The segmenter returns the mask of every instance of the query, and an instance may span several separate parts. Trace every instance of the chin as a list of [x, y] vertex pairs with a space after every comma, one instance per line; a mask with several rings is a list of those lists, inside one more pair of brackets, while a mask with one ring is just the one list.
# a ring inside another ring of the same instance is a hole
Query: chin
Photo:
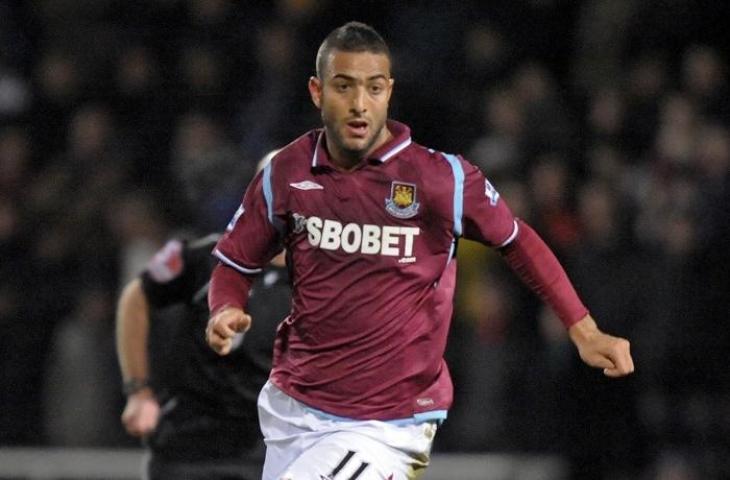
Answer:
[[369, 143], [365, 142], [358, 142], [357, 144], [349, 143], [342, 145], [341, 149], [349, 155], [356, 156], [361, 156], [366, 153], [368, 149]]
[[341, 151], [348, 157], [354, 159], [360, 159], [364, 158], [366, 151], [367, 150], [350, 148], [345, 148]]
[[351, 144], [346, 146], [347, 150], [348, 150], [354, 153], [365, 153], [368, 149], [368, 145], [370, 144], [364, 143], [358, 143], [356, 144]]

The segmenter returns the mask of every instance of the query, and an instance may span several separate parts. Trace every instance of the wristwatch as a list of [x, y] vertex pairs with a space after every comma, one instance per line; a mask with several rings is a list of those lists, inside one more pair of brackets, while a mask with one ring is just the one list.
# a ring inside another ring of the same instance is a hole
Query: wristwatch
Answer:
[[146, 379], [132, 378], [123, 382], [123, 393], [125, 396], [129, 396], [149, 386], [149, 381]]

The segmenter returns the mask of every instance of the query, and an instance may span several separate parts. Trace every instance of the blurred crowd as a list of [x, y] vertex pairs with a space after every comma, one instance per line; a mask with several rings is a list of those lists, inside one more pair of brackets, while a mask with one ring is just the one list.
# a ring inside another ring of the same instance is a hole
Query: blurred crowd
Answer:
[[631, 339], [638, 371], [629, 379], [611, 382], [582, 366], [558, 321], [518, 283], [495, 252], [464, 241], [459, 250], [461, 280], [448, 357], [456, 383], [456, 403], [436, 442], [437, 451], [490, 451], [556, 453], [572, 460], [575, 479], [701, 479], [730, 477], [730, 372], [726, 361], [730, 332], [724, 322], [730, 310], [730, 44], [722, 33], [730, 16], [730, 5], [713, 1], [537, 0], [438, 2], [389, 2], [173, 0], [130, 2], [119, 0], [5, 0], [0, 3], [0, 445], [132, 445], [118, 423], [123, 402], [113, 348], [113, 316], [118, 291], [170, 235], [197, 235], [224, 228], [259, 158], [320, 123], [306, 89], [318, 45], [329, 31], [352, 18], [368, 22], [381, 32], [393, 50], [396, 87], [390, 116], [411, 125], [416, 142], [444, 151], [462, 153], [481, 168], [519, 216], [531, 223], [558, 255], [595, 318], [605, 330]]

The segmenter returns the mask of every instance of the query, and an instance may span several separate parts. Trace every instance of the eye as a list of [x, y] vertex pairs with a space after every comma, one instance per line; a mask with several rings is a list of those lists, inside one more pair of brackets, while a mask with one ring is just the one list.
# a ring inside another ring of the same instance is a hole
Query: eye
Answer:
[[378, 94], [382, 92], [383, 91], [383, 87], [382, 86], [378, 84], [373, 84], [375, 85], [371, 85], [370, 88], [371, 93], [376, 94]]
[[345, 83], [339, 83], [334, 85], [334, 87], [336, 91], [341, 92], [345, 92], [349, 89], [349, 85]]

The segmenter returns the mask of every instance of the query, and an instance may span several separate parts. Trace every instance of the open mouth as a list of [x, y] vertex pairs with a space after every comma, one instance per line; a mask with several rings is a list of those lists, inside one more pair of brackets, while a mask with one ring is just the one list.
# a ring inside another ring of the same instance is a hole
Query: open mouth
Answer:
[[354, 120], [347, 122], [347, 128], [350, 133], [354, 136], [359, 137], [364, 137], [367, 133], [368, 128], [368, 124], [366, 121], [358, 120]]

